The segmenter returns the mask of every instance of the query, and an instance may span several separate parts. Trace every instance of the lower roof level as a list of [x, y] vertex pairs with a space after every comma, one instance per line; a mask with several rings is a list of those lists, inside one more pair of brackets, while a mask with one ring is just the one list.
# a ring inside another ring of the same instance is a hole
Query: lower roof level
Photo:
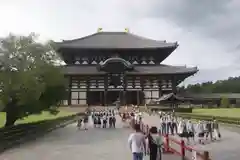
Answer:
[[[198, 72], [198, 68], [197, 67], [193, 67], [189, 68], [185, 66], [174, 66], [159, 64], [161, 65], [136, 65], [132, 71], [126, 71], [126, 74], [129, 75], [179, 75], [177, 74], [183, 75], [190, 76]], [[104, 71], [99, 71], [96, 65], [64, 65], [66, 66], [62, 66], [62, 70], [65, 75], [103, 75], [108, 73]]]

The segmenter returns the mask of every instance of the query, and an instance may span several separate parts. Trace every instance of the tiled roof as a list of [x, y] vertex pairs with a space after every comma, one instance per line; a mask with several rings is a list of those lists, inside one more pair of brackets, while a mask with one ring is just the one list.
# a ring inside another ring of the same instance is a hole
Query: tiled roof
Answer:
[[162, 96], [157, 100], [158, 102], [171, 100], [172, 99], [179, 101], [190, 100], [189, 98], [182, 97], [178, 95], [175, 95], [174, 93], [170, 93]]
[[[128, 72], [126, 73], [130, 75], [141, 74], [147, 75], [152, 74], [193, 74], [195, 73], [199, 70], [195, 67], [189, 68], [182, 66], [184, 67], [178, 67], [167, 65], [163, 65], [159, 64], [161, 65], [152, 65], [134, 66], [134, 70], [130, 72]], [[92, 66], [86, 65], [67, 65], [62, 67], [63, 71], [64, 74], [69, 75], [75, 75], [79, 74], [88, 75], [100, 74], [104, 74], [106, 73], [102, 71], [98, 71], [96, 65], [90, 65]]]
[[207, 93], [203, 94], [205, 93], [197, 94], [186, 93], [184, 94], [180, 94], [185, 97], [190, 97], [196, 99], [216, 99], [225, 98], [240, 99], [240, 93]]
[[123, 32], [99, 32], [82, 38], [60, 42], [56, 42], [57, 46], [61, 48], [80, 48], [101, 49], [113, 49], [118, 48], [125, 49], [129, 49], [158, 48], [177, 48], [178, 45], [177, 42], [173, 43], [168, 43], [165, 41], [159, 41], [150, 39], [135, 35], [131, 33]]

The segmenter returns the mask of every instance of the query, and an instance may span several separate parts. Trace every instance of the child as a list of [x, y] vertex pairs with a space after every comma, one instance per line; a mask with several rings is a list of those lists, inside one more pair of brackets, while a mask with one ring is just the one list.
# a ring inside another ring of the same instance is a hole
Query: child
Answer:
[[81, 129], [82, 119], [80, 117], [77, 122], [77, 125], [79, 131]]
[[83, 120], [83, 122], [84, 126], [83, 126], [86, 131], [87, 129], [88, 119], [88, 115], [86, 115]]

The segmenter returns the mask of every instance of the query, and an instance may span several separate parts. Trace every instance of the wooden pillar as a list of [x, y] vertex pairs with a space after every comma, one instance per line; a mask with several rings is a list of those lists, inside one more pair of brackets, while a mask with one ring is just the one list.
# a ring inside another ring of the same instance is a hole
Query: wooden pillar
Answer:
[[126, 103], [126, 90], [128, 82], [127, 83], [127, 78], [125, 73], [123, 73], [123, 99], [122, 97], [123, 101], [123, 105], [126, 105], [127, 101]]
[[68, 89], [68, 105], [71, 105], [71, 94], [72, 88], [71, 90], [72, 86], [72, 76], [69, 76], [69, 80]]
[[177, 88], [176, 77], [174, 75], [172, 78], [172, 91], [175, 95], [177, 92]]
[[104, 78], [104, 106], [107, 106], [107, 99], [108, 85], [108, 75], [105, 75]]
[[91, 102], [89, 104], [90, 98], [89, 100], [88, 94], [90, 86], [90, 77], [85, 77], [86, 83], [87, 86], [85, 87], [87, 88], [86, 91], [87, 105], [89, 106]]
[[159, 98], [163, 95], [162, 92], [162, 81], [159, 77], [158, 82], [158, 94]]
[[141, 103], [145, 104], [145, 100], [144, 87], [144, 78], [142, 77], [140, 77], [140, 81], [141, 91], [144, 96], [142, 97], [141, 95], [141, 98], [143, 98], [143, 100], [141, 100]]
[[137, 90], [137, 105], [140, 105], [140, 92], [141, 91]]
[[136, 77], [134, 77], [136, 76], [132, 77], [132, 87], [134, 90], [136, 86], [135, 85]]
[[103, 101], [104, 97], [103, 93], [105, 92], [100, 92], [100, 96], [99, 94], [100, 98], [100, 102], [102, 106], [104, 106], [104, 102]]

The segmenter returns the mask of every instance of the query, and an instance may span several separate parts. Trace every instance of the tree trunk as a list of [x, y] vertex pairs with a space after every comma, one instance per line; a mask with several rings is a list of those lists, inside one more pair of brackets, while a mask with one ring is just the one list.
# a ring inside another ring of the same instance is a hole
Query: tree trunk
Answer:
[[5, 127], [13, 126], [17, 119], [17, 118], [16, 114], [12, 114], [11, 112], [6, 112], [6, 120]]
[[6, 118], [5, 127], [13, 126], [16, 121], [18, 118], [18, 108], [16, 103], [11, 102], [7, 104], [5, 110], [6, 108]]

